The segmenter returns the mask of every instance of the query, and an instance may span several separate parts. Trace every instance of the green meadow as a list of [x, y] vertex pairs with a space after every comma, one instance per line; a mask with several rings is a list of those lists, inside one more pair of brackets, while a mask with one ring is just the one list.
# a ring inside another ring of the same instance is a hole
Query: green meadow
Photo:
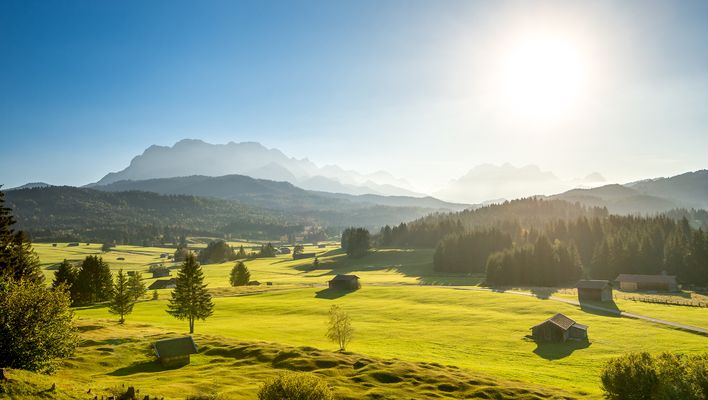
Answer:
[[[380, 249], [360, 259], [349, 260], [334, 243], [325, 248], [307, 247], [305, 251], [317, 252], [321, 267], [312, 270], [312, 259], [294, 260], [289, 255], [246, 261], [253, 280], [273, 285], [235, 288], [228, 287], [228, 274], [234, 263], [203, 265], [207, 283], [215, 297], [215, 314], [207, 320], [197, 322], [195, 338], [202, 349], [189, 366], [165, 372], [150, 361], [149, 344], [154, 338], [187, 333], [187, 323], [173, 318], [165, 312], [169, 290], [159, 291], [160, 299], [140, 301], [121, 327], [103, 305], [76, 309], [76, 315], [85, 342], [74, 359], [69, 360], [54, 376], [33, 378], [42, 384], [53, 382], [70, 392], [86, 385], [101, 389], [121, 384], [135, 384], [146, 392], [173, 398], [212, 388], [227, 398], [252, 398], [262, 380], [289, 366], [275, 361], [276, 356], [251, 357], [233, 348], [258, 347], [260, 352], [278, 354], [286, 347], [299, 354], [297, 364], [326, 378], [346, 398], [404, 395], [417, 387], [424, 397], [491, 398], [600, 397], [599, 373], [605, 360], [629, 351], [704, 352], [708, 346], [706, 337], [639, 320], [603, 315], [553, 300], [503, 293], [459, 289], [465, 285], [478, 285], [482, 276], [438, 275], [432, 269], [432, 250]], [[532, 326], [560, 312], [589, 327], [590, 344], [577, 343], [538, 345], [527, 337]], [[621, 309], [672, 321], [706, 327], [708, 309], [673, 306], [617, 300]], [[103, 256], [114, 269], [146, 270], [150, 264], [163, 262], [159, 255], [167, 249], [120, 246]], [[335, 353], [335, 345], [325, 339], [327, 311], [335, 303], [351, 314], [355, 335], [347, 354]], [[65, 259], [79, 260], [89, 254], [100, 254], [100, 245], [69, 247], [64, 244], [38, 244], [34, 245], [45, 267]], [[362, 289], [352, 293], [330, 292], [325, 284], [335, 273], [352, 273], [361, 277]], [[382, 371], [397, 378], [378, 378], [374, 370], [364, 377], [351, 366], [356, 358], [369, 357]], [[476, 392], [493, 386], [469, 383], [496, 381], [507, 382], [500, 386], [524, 388], [519, 392], [500, 394]], [[439, 380], [425, 384], [419, 379], [438, 375]], [[563, 292], [553, 296], [573, 296]]]

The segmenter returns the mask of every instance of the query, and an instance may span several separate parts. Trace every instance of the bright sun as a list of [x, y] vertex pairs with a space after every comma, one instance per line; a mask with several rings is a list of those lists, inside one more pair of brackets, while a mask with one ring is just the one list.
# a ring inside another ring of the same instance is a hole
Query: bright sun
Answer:
[[539, 121], [558, 121], [577, 111], [581, 98], [587, 90], [587, 63], [578, 44], [560, 37], [551, 35], [525, 35], [522, 39], [515, 41], [503, 55], [500, 71], [500, 88], [501, 100], [505, 107], [518, 116]]

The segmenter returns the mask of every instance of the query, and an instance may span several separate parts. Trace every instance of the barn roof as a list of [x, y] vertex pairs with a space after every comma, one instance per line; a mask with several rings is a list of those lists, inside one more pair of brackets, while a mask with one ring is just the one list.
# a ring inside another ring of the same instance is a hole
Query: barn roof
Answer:
[[174, 357], [198, 353], [198, 349], [191, 336], [187, 336], [183, 337], [162, 340], [154, 342], [154, 348], [155, 352], [158, 357]]
[[582, 324], [576, 323], [572, 325], [572, 328], [575, 328], [587, 331], [588, 330], [588, 326]]
[[163, 289], [176, 284], [176, 279], [174, 278], [170, 278], [172, 279], [159, 279], [152, 283], [148, 288], [150, 290], [159, 289]]
[[663, 283], [676, 284], [676, 277], [669, 275], [649, 275], [627, 274], [621, 274], [614, 280], [621, 282], [651, 283]]
[[585, 289], [603, 289], [609, 286], [611, 286], [610, 285], [609, 281], [603, 280], [581, 280], [577, 282], [576, 287], [580, 289], [580, 288]]
[[568, 330], [571, 326], [576, 325], [575, 321], [562, 314], [559, 313], [535, 326], [539, 326], [547, 323], [551, 323], [559, 327], [564, 330]]
[[358, 280], [359, 278], [358, 276], [354, 275], [349, 275], [339, 274], [335, 276], [331, 281], [345, 281]]

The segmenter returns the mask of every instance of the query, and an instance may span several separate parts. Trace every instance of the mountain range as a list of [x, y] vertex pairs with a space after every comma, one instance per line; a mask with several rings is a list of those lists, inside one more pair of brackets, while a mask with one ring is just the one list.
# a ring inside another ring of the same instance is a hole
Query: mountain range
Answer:
[[126, 180], [141, 180], [201, 175], [213, 177], [236, 174], [267, 180], [288, 182], [304, 189], [357, 195], [362, 194], [396, 195], [403, 196], [424, 196], [412, 190], [408, 182], [396, 178], [383, 170], [370, 174], [363, 174], [333, 165], [319, 167], [308, 159], [298, 159], [286, 156], [283, 152], [277, 149], [269, 149], [259, 143], [253, 142], [218, 144], [210, 144], [200, 140], [184, 139], [171, 146], [150, 146], [140, 155], [133, 158], [129, 166], [118, 172], [109, 173], [95, 184], [104, 185]]

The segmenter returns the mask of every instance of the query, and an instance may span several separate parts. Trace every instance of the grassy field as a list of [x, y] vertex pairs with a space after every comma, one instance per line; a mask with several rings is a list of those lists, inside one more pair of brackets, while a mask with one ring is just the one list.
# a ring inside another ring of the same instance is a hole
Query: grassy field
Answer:
[[[356, 336], [348, 350], [381, 360], [399, 360], [403, 363], [432, 363], [455, 366], [465, 376], [478, 374], [531, 387], [556, 388], [581, 398], [600, 396], [598, 375], [603, 361], [628, 351], [662, 351], [703, 352], [708, 346], [708, 338], [647, 322], [586, 312], [577, 307], [551, 300], [501, 293], [461, 290], [449, 285], [475, 285], [481, 280], [480, 276], [437, 275], [432, 269], [432, 250], [381, 249], [361, 259], [351, 261], [334, 246], [323, 249], [310, 247], [305, 250], [317, 252], [321, 267], [311, 271], [312, 260], [292, 260], [291, 255], [247, 261], [253, 280], [272, 282], [272, 286], [232, 288], [228, 287], [228, 274], [234, 263], [204, 265], [207, 283], [215, 296], [215, 314], [205, 322], [198, 322], [196, 328], [203, 352], [196, 356], [193, 364], [178, 371], [135, 370], [136, 359], [145, 364], [150, 357], [144, 352], [149, 341], [168, 332], [186, 333], [187, 324], [165, 314], [169, 290], [161, 291], [159, 301], [143, 301], [137, 304], [125, 327], [119, 327], [104, 306], [76, 309], [79, 325], [101, 327], [83, 332], [84, 339], [120, 346], [123, 342], [140, 344], [110, 351], [86, 356], [84, 352], [100, 350], [82, 347], [77, 357], [57, 373], [62, 382], [94, 383], [98, 387], [107, 387], [128, 380], [147, 391], [163, 391], [163, 382], [180, 377], [172, 390], [159, 392], [168, 397], [213, 386], [230, 398], [251, 398], [263, 378], [274, 373], [272, 362], [259, 366], [251, 365], [240, 359], [220, 361], [211, 358], [210, 348], [234, 346], [234, 341], [251, 343], [264, 340], [270, 346], [309, 346], [329, 352], [336, 348], [325, 339], [327, 312], [331, 304], [338, 304], [351, 314]], [[539, 346], [527, 338], [531, 327], [559, 311], [589, 327], [590, 344], [582, 346], [576, 343]], [[705, 326], [707, 309], [659, 305], [620, 300], [618, 306], [633, 312], [697, 326]], [[121, 246], [103, 255], [113, 268], [147, 269], [149, 263], [160, 262], [159, 254], [165, 249]], [[363, 377], [359, 386], [339, 378], [354, 372], [337, 368], [317, 372], [329, 377], [333, 385], [342, 385], [342, 396], [355, 398], [383, 391], [390, 394], [394, 385]], [[64, 247], [38, 244], [37, 248], [44, 266], [66, 259], [80, 259], [91, 253], [100, 253], [99, 246]], [[335, 273], [353, 273], [361, 277], [363, 289], [352, 293], [336, 293], [325, 289], [325, 284]], [[436, 391], [435, 395], [463, 397], [480, 388], [470, 384], [466, 389], [452, 392]], [[406, 382], [397, 382], [398, 393], [405, 395]], [[123, 262], [113, 261], [118, 253], [126, 257]], [[122, 376], [114, 371], [133, 371]], [[573, 294], [560, 292], [552, 295], [569, 296]], [[87, 379], [86, 370], [92, 371]]]

